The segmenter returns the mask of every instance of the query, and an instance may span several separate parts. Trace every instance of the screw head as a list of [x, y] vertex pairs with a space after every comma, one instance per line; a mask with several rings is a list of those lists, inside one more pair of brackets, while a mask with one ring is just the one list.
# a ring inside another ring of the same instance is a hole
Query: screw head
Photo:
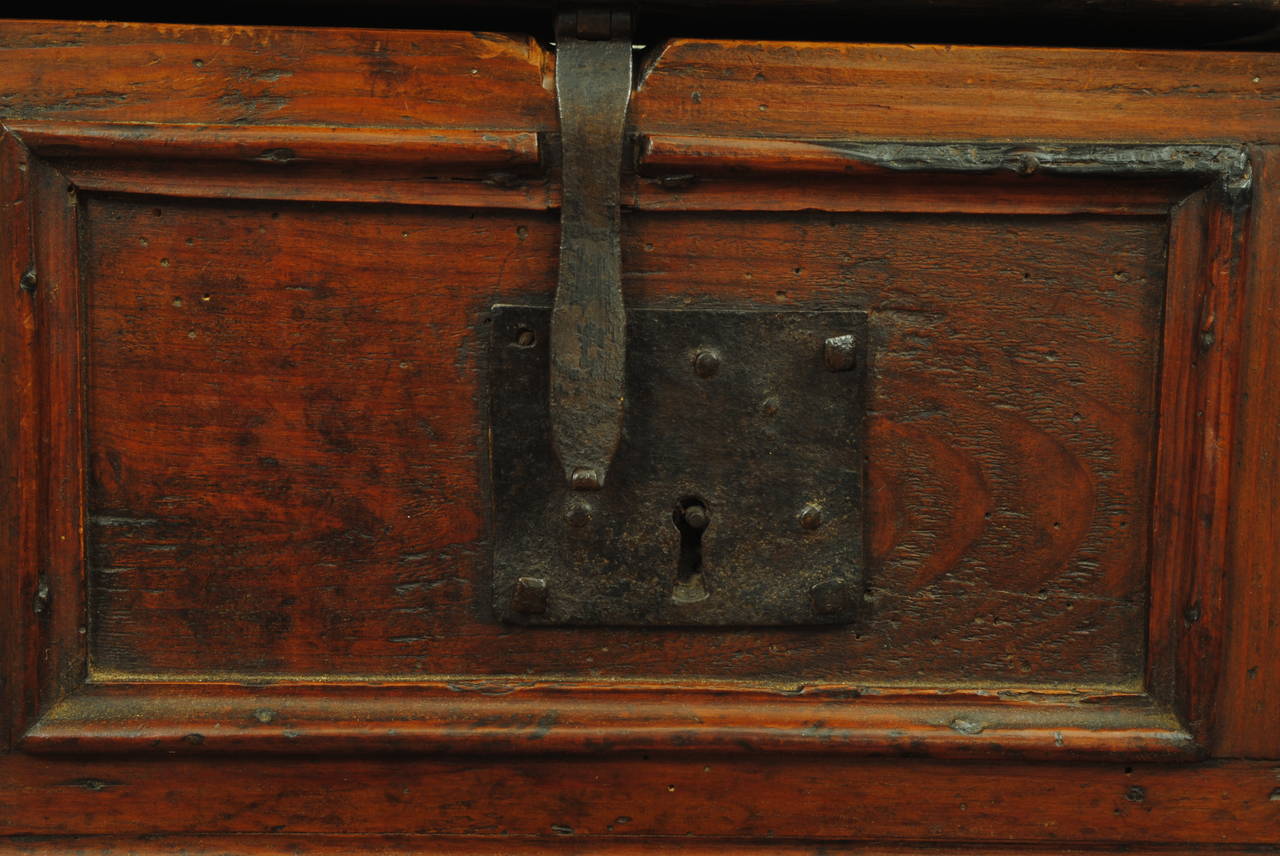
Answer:
[[801, 527], [807, 530], [816, 530], [822, 524], [823, 516], [821, 507], [815, 504], [809, 503], [798, 514], [797, 519]]
[[835, 615], [846, 611], [852, 605], [847, 581], [842, 578], [834, 577], [814, 585], [810, 590], [810, 595], [815, 611], [822, 615]]
[[703, 349], [696, 354], [693, 362], [695, 373], [700, 377], [706, 379], [713, 377], [719, 370], [721, 361], [719, 355], [714, 350], [708, 349]]
[[543, 578], [533, 577], [518, 577], [515, 583], [512, 599], [512, 609], [520, 614], [533, 615], [545, 613], [547, 605], [548, 593], [547, 581]]
[[710, 516], [706, 506], [696, 503], [685, 508], [683, 512], [684, 520], [689, 527], [695, 530], [703, 530], [710, 524]]
[[847, 334], [826, 339], [824, 343], [824, 362], [828, 370], [835, 372], [849, 371], [856, 367], [857, 361], [856, 338], [852, 335]]
[[591, 522], [593, 515], [593, 509], [591, 504], [579, 498], [575, 498], [568, 505], [565, 511], [565, 520], [571, 527], [579, 529], [584, 528]]

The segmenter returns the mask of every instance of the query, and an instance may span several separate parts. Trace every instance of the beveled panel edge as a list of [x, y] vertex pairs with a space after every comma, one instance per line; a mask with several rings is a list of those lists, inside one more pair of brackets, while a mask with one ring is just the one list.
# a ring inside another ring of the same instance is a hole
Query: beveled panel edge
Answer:
[[628, 836], [617, 834], [594, 834], [574, 840], [572, 828], [553, 830], [554, 837], [527, 835], [413, 835], [260, 833], [123, 836], [80, 835], [31, 838], [0, 838], [0, 856], [62, 856], [73, 853], [100, 856], [147, 856], [180, 853], [190, 856], [292, 856], [302, 853], [331, 856], [376, 852], [382, 856], [416, 856], [421, 853], [442, 856], [493, 856], [498, 853], [516, 856], [547, 854], [600, 854], [604, 856], [649, 856], [676, 852], [685, 856], [812, 856], [817, 852], [834, 856], [1123, 856], [1242, 856], [1259, 853], [1256, 848], [1228, 846], [1135, 847], [1127, 844], [1108, 846], [1053, 844], [956, 843], [942, 845], [825, 840], [816, 852], [813, 840], [771, 838], [766, 842], [730, 838], [686, 838], [675, 844], [669, 836]]
[[[784, 719], [746, 728], [759, 727], [763, 735], [760, 742], [736, 740], [733, 726], [711, 735], [709, 744], [703, 745], [697, 742], [710, 731], [699, 728], [692, 739], [679, 729], [679, 718], [636, 732], [636, 747], [651, 746], [714, 749], [718, 746], [739, 749], [771, 748], [787, 751], [832, 751], [832, 733], [838, 733], [845, 751], [864, 754], [922, 754], [927, 756], [990, 758], [1088, 757], [1191, 758], [1203, 755], [1203, 734], [1208, 725], [1204, 717], [1196, 716], [1189, 731], [1180, 720], [1188, 710], [1203, 712], [1208, 709], [1204, 700], [1210, 695], [1216, 662], [1211, 650], [1221, 634], [1210, 633], [1206, 645], [1199, 645], [1194, 652], [1178, 641], [1164, 647], [1161, 662], [1149, 667], [1149, 673], [1173, 675], [1175, 680], [1187, 684], [1183, 677], [1194, 671], [1197, 676], [1190, 679], [1193, 698], [1179, 688], [1155, 687], [1152, 695], [1156, 702], [1147, 713], [1156, 719], [1141, 719], [1125, 725], [1122, 717], [1131, 715], [1131, 707], [1117, 713], [1121, 718], [1105, 728], [1086, 727], [1070, 724], [1065, 728], [1057, 728], [1051, 718], [1039, 723], [1008, 725], [1000, 721], [989, 728], [985, 725], [974, 735], [964, 733], [965, 726], [958, 732], [947, 722], [911, 716], [893, 710], [885, 711], [881, 731], [853, 720], [843, 731], [814, 733], [811, 720], [789, 723]], [[42, 704], [47, 710], [51, 704], [59, 713], [48, 721], [41, 717], [26, 733], [21, 746], [29, 751], [85, 751], [60, 748], [76, 745], [79, 735], [99, 719], [83, 714], [82, 702], [94, 701], [98, 696], [87, 688], [70, 690], [75, 681], [63, 676], [63, 688], [43, 696]], [[186, 740], [189, 734], [201, 733], [181, 726], [181, 719], [166, 724], [162, 715], [155, 722], [162, 730], [148, 736], [127, 726], [126, 720], [105, 720], [108, 745], [129, 746], [131, 751], [139, 749], [139, 741], [148, 746], [173, 737], [162, 728], [175, 727], [187, 748], [196, 743]], [[590, 747], [593, 752], [603, 743], [609, 743], [609, 748], [631, 749], [631, 744], [621, 742], [628, 734], [601, 732], [593, 725], [585, 724], [575, 732], [565, 731], [570, 735], [565, 746]], [[69, 210], [74, 210], [75, 193], [79, 188], [73, 178], [57, 172], [50, 161], [34, 161], [50, 178], [47, 184], [61, 193], [46, 192], [47, 199], [63, 198], [72, 200]], [[1183, 395], [1180, 414], [1174, 423], [1197, 417], [1195, 408], [1206, 402], [1217, 412], [1222, 406], [1221, 398], [1213, 398], [1223, 390], [1211, 385], [1188, 398]], [[1247, 195], [1238, 187], [1227, 188], [1225, 182], [1218, 185], [1214, 211], [1234, 211], [1236, 219], [1247, 209]], [[1191, 296], [1171, 304], [1172, 313], [1189, 319], [1205, 306], [1193, 298], [1204, 285], [1196, 272], [1188, 281]], [[1178, 638], [1173, 626], [1183, 619], [1152, 610], [1153, 651], [1161, 638], [1172, 640]], [[1194, 596], [1203, 582], [1204, 571], [1193, 569], [1170, 580], [1174, 599], [1180, 597], [1179, 592]], [[442, 751], [458, 742], [454, 734], [441, 730], [431, 731], [428, 723], [428, 733], [422, 741], [423, 751]], [[341, 731], [341, 710], [327, 720], [335, 734], [333, 746], [325, 749], [308, 747], [307, 751], [344, 751], [340, 745], [351, 736]], [[498, 739], [471, 744], [471, 751], [515, 751]], [[71, 632], [65, 628], [58, 638], [67, 651], [80, 650]], [[110, 185], [114, 172], [103, 172], [106, 189], [136, 191], [131, 187]], [[1194, 232], [1200, 222], [1183, 214], [1184, 231]], [[292, 740], [281, 736], [281, 747], [262, 751], [291, 751]], [[925, 737], [915, 740], [900, 725], [916, 728]], [[487, 700], [475, 709], [484, 712], [485, 721], [493, 714]], [[64, 707], [59, 706], [63, 689], [72, 691]], [[185, 176], [182, 181], [188, 185], [198, 184], [194, 176]], [[1006, 730], [1011, 733], [1001, 741], [995, 741], [995, 735]], [[1198, 169], [1192, 174], [1210, 176], [1218, 173]], [[1187, 270], [1203, 272], [1203, 264], [1190, 265]], [[1210, 607], [1205, 618], [1212, 620], [1218, 611]], [[1221, 527], [1224, 515], [1209, 515]], [[1214, 357], [1228, 362], [1214, 365], [1230, 366], [1232, 357]], [[962, 710], [954, 718], [971, 723]], [[1232, 279], [1229, 275], [1222, 283], [1230, 291]], [[1230, 355], [1230, 349], [1220, 348], [1214, 354]], [[1220, 497], [1218, 489], [1210, 485], [1210, 495]], [[64, 240], [72, 240], [72, 232], [64, 229]], [[534, 748], [556, 745], [554, 741], [547, 741]], [[358, 717], [359, 710], [348, 710], [352, 718]], [[1219, 228], [1215, 234], [1236, 234]], [[1205, 454], [1215, 454], [1213, 448], [1205, 446]], [[1074, 737], [1069, 746], [1066, 737], [1069, 732]], [[675, 711], [680, 703], [667, 702]], [[1231, 200], [1224, 209], [1221, 204], [1225, 198]], [[1202, 401], [1194, 397], [1201, 394], [1208, 397]], [[971, 176], [970, 180], [982, 180], [982, 176]], [[1213, 231], [1204, 223], [1205, 234]], [[1220, 591], [1215, 590], [1211, 596], [1220, 597]], [[868, 712], [867, 706], [861, 706], [861, 713]], [[984, 735], [975, 741], [966, 738]], [[1212, 469], [1215, 480], [1219, 470]], [[900, 713], [906, 718], [894, 720]]]
[[73, 122], [9, 120], [4, 127], [21, 138], [31, 151], [43, 157], [65, 157], [230, 160], [280, 167], [309, 162], [334, 163], [357, 162], [486, 168], [536, 166], [539, 162], [539, 141], [537, 132], [424, 128], [398, 129], [325, 126], [130, 123], [126, 122]]
[[0, 128], [42, 162], [55, 166], [77, 190], [196, 198], [375, 203], [529, 209], [547, 208], [558, 197], [544, 174], [541, 136], [535, 131], [426, 128], [407, 129], [306, 125], [179, 124], [0, 119]]
[[248, 752], [297, 754], [404, 753], [585, 753], [643, 751], [770, 752], [1007, 759], [1179, 760], [1195, 757], [1199, 747], [1172, 714], [1143, 694], [997, 693], [979, 691], [883, 690], [823, 697], [746, 688], [717, 690], [652, 685], [646, 689], [600, 683], [542, 684], [520, 688], [487, 682], [376, 685], [317, 683], [262, 686], [201, 683], [89, 683], [52, 706], [21, 740], [20, 747], [30, 753], [193, 753]]

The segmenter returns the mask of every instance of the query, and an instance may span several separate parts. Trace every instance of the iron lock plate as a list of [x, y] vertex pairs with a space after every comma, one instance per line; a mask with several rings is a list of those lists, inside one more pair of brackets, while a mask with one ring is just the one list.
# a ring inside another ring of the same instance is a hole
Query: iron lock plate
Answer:
[[707, 625], [768, 626], [848, 623], [856, 614], [863, 583], [863, 445], [866, 314], [858, 311], [627, 309], [624, 433], [607, 485], [599, 491], [574, 490], [565, 482], [552, 445], [548, 415], [550, 310], [501, 304], [492, 308], [490, 443], [492, 475], [494, 607], [502, 620], [545, 625]]

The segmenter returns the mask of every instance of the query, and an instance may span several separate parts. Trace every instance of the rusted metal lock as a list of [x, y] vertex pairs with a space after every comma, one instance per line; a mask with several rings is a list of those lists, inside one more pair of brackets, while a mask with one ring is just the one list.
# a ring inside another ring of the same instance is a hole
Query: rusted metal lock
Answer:
[[759, 626], [850, 622], [862, 592], [863, 381], [865, 374], [866, 316], [855, 311], [628, 309], [624, 418], [621, 442], [602, 490], [578, 490], [564, 478], [550, 438], [548, 309], [499, 305], [493, 309], [491, 429], [495, 605], [503, 619], [539, 624], [696, 625]]
[[551, 625], [724, 625], [757, 626], [846, 623], [855, 617], [863, 583], [862, 486], [866, 315], [854, 310], [780, 311], [771, 308], [707, 309], [623, 308], [620, 239], [620, 181], [632, 59], [625, 14], [587, 11], [562, 15], [558, 29], [557, 85], [561, 115], [563, 200], [559, 280], [554, 308], [496, 305], [492, 312], [490, 436], [493, 498], [494, 607], [502, 620]]

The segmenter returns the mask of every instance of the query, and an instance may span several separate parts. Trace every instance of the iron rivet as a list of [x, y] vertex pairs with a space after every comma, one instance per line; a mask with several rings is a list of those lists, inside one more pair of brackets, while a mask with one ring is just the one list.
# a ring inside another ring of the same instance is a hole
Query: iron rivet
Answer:
[[593, 509], [591, 504], [581, 499], [575, 499], [570, 502], [565, 512], [565, 518], [569, 525], [575, 528], [584, 528], [591, 522], [593, 514]]
[[810, 594], [815, 611], [822, 615], [833, 615], [846, 611], [850, 605], [848, 585], [844, 579], [836, 577], [828, 579], [813, 586], [810, 590]]
[[695, 503], [685, 508], [683, 512], [684, 520], [689, 527], [695, 530], [703, 530], [710, 524], [710, 516], [708, 511], [704, 505]]
[[714, 350], [706, 349], [700, 351], [695, 355], [694, 362], [694, 369], [696, 374], [704, 379], [710, 378], [716, 374], [720, 367], [720, 357]]
[[857, 362], [856, 341], [854, 336], [847, 334], [826, 339], [824, 343], [824, 361], [826, 366], [830, 371], [837, 372], [849, 371], [855, 368]]
[[575, 490], [599, 490], [601, 487], [601, 482], [599, 474], [596, 470], [589, 468], [576, 468], [573, 472], [571, 478], [571, 487]]
[[35, 291], [37, 286], [37, 277], [34, 269], [28, 269], [21, 277], [19, 283], [19, 287], [24, 291], [31, 293]]
[[536, 335], [533, 330], [526, 328], [521, 328], [517, 333], [515, 339], [516, 345], [522, 348], [528, 348], [533, 346], [536, 342]]
[[529, 615], [541, 614], [546, 611], [548, 595], [547, 581], [543, 578], [531, 577], [519, 577], [516, 581], [512, 601], [512, 609], [519, 613]]
[[1024, 176], [1034, 174], [1039, 170], [1040, 166], [1038, 158], [1034, 155], [1030, 153], [1024, 153], [1018, 158], [1015, 169], [1017, 173]]
[[822, 510], [820, 506], [811, 503], [805, 506], [798, 515], [798, 520], [801, 526], [807, 530], [815, 530], [822, 524]]

